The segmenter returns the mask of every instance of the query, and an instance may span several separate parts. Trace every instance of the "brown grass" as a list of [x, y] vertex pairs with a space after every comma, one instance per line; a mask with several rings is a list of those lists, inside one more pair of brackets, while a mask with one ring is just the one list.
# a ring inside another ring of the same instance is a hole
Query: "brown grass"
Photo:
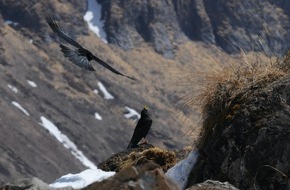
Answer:
[[144, 152], [133, 152], [129, 155], [127, 160], [120, 164], [119, 168], [121, 168], [119, 170], [123, 169], [137, 165], [143, 164], [151, 161], [161, 166], [164, 171], [166, 171], [170, 168], [176, 164], [176, 156], [174, 152], [173, 151], [169, 151], [155, 147], [142, 151]]
[[267, 84], [276, 80], [288, 74], [290, 63], [290, 52], [281, 60], [277, 59], [273, 60], [264, 56], [258, 56], [254, 58], [251, 54], [245, 55], [241, 55], [242, 60], [238, 62], [234, 62], [233, 59], [228, 59], [229, 62], [224, 64], [228, 66], [221, 67], [218, 63], [215, 68], [207, 73], [203, 73], [204, 77], [200, 82], [202, 84], [193, 87], [192, 91], [185, 99], [185, 105], [189, 108], [194, 107], [201, 111], [202, 121], [201, 138], [198, 143], [202, 145], [204, 141], [218, 123], [223, 123], [232, 120], [245, 99], [250, 95], [251, 89], [263, 87]]

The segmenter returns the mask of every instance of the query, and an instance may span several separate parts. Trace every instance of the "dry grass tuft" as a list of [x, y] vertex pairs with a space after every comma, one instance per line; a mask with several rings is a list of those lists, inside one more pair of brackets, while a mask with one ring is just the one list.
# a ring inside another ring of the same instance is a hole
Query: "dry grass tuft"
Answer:
[[166, 171], [170, 168], [176, 164], [176, 156], [174, 152], [170, 151], [169, 151], [155, 147], [142, 151], [144, 152], [132, 152], [124, 162], [120, 164], [120, 168], [119, 170], [123, 169], [137, 165], [140, 165], [151, 161], [161, 166], [164, 171]]
[[204, 74], [204, 77], [199, 86], [193, 88], [193, 91], [185, 99], [185, 105], [189, 108], [193, 107], [198, 109], [201, 113], [203, 123], [202, 124], [201, 135], [202, 139], [200, 139], [199, 144], [203, 144], [204, 141], [217, 124], [232, 120], [242, 105], [244, 100], [249, 96], [254, 89], [263, 87], [270, 82], [272, 82], [288, 74], [290, 66], [290, 52], [281, 60], [276, 59], [274, 62], [269, 58], [256, 57], [255, 59], [249, 55], [243, 57], [243, 61], [237, 62], [231, 61], [225, 64], [229, 66], [220, 67], [216, 67], [209, 73]]

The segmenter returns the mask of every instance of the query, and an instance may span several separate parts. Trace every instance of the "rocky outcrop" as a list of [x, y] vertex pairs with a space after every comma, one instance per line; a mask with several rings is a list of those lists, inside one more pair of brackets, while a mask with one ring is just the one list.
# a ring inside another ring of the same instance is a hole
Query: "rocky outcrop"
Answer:
[[98, 165], [98, 169], [99, 168], [105, 171], [115, 171], [117, 172], [123, 169], [132, 167], [133, 166], [138, 166], [143, 165], [147, 163], [154, 163], [159, 165], [163, 170], [165, 172], [172, 167], [178, 162], [186, 157], [190, 149], [184, 149], [172, 151], [167, 150], [159, 148], [149, 144], [142, 144], [135, 148], [125, 150], [113, 155], [103, 162]]
[[[218, 105], [224, 108], [211, 107], [205, 120], [203, 125], [207, 127], [199, 144], [199, 150], [202, 155], [196, 165], [191, 174], [189, 185], [209, 179], [213, 179], [221, 181], [227, 181], [239, 188], [248, 190], [261, 189], [274, 190], [276, 189], [285, 190], [289, 189], [290, 185], [289, 181], [290, 171], [289, 159], [290, 157], [290, 111], [289, 107], [290, 91], [290, 79], [287, 75], [276, 78], [274, 73], [253, 83], [244, 89], [239, 91], [229, 99], [220, 99], [225, 102]], [[220, 116], [215, 112], [215, 108], [220, 111]]]
[[[178, 190], [177, 186], [166, 177], [163, 172], [161, 168], [156, 165], [147, 163], [141, 167], [137, 167], [129, 168], [123, 170], [114, 176], [108, 179], [98, 182], [93, 183], [82, 190], [101, 190], [106, 189], [115, 190], [126, 189], [137, 190], [141, 189], [156, 190]], [[25, 179], [22, 179], [10, 184], [0, 187], [0, 190], [74, 190], [74, 188], [70, 187], [54, 188], [48, 185], [39, 179], [37, 178], [29, 178]], [[209, 180], [195, 185], [186, 190], [239, 190], [227, 182], [221, 183], [223, 182]]]
[[177, 186], [172, 182], [166, 178], [162, 169], [158, 165], [150, 163], [148, 163], [138, 167], [127, 168], [122, 170], [113, 177], [103, 181], [94, 183], [83, 189], [84, 190], [110, 189], [113, 190], [125, 189], [140, 190], [138, 189], [162, 190], [166, 189], [171, 190], [178, 190]]
[[[138, 189], [159, 190], [175, 190], [180, 189], [177, 184], [176, 184], [169, 178], [164, 173], [170, 165], [171, 168], [174, 163], [175, 159], [172, 159], [172, 152], [148, 145], [143, 144], [137, 148], [135, 148], [121, 152], [107, 159], [104, 163], [100, 164], [101, 168], [114, 170], [118, 172], [118, 173], [111, 177], [103, 180], [95, 182], [81, 189], [84, 190], [99, 190], [108, 189], [112, 190], [127, 189], [140, 190]], [[0, 186], [0, 190], [67, 190], [71, 190], [76, 189], [69, 186], [71, 184], [66, 184], [67, 187], [61, 187], [65, 185], [58, 186], [63, 188], [53, 188], [54, 184], [50, 186], [34, 176], [33, 178], [20, 179], [20, 180]], [[188, 188], [188, 190], [237, 190], [236, 188], [227, 182], [221, 183], [223, 182], [208, 180], [206, 182], [200, 183]], [[63, 177], [57, 180], [66, 183], [79, 181], [81, 185], [86, 178], [82, 179], [76, 176], [72, 177], [63, 176]], [[186, 157], [189, 150], [181, 150], [176, 152], [177, 158], [179, 160]], [[93, 176], [86, 176], [89, 178], [93, 178]], [[132, 157], [137, 158], [132, 161]]]
[[204, 2], [206, 11], [210, 19], [211, 25], [216, 42], [220, 46], [227, 52], [231, 53], [240, 51], [240, 49], [247, 51], [264, 51], [265, 53], [277, 55], [283, 55], [290, 48], [282, 42], [290, 40], [289, 30], [285, 26], [289, 26], [289, 12], [287, 8], [286, 1], [270, 1], [272, 0], [262, 2], [257, 0], [251, 1], [231, 1], [231, 2], [220, 0], [215, 1], [213, 0], [205, 0]]
[[163, 0], [159, 1], [155, 1], [129, 0], [125, 2], [117, 0], [113, 0], [111, 1], [98, 1], [102, 4], [103, 10], [103, 18], [105, 21], [105, 29], [107, 33], [108, 42], [115, 44], [126, 50], [138, 47], [143, 42], [147, 42], [151, 43], [156, 51], [162, 54], [166, 57], [173, 57], [174, 44], [179, 40], [182, 35], [178, 24], [176, 15], [172, 1]]
[[[141, 47], [143, 42], [151, 44], [155, 51], [168, 58], [173, 58], [178, 45], [188, 40], [197, 41], [201, 41], [219, 46], [228, 53], [238, 53], [241, 49], [245, 51], [262, 51], [273, 55], [283, 55], [289, 48], [289, 43], [284, 43], [290, 41], [290, 34], [288, 26], [290, 22], [289, 18], [290, 14], [288, 1], [279, 0], [277, 1], [268, 0], [262, 2], [258, 0], [237, 1], [211, 0], [164, 0], [158, 1], [128, 0], [124, 2], [119, 0], [97, 0], [102, 6], [102, 18], [105, 22], [105, 28], [108, 42], [116, 45], [126, 50]], [[28, 1], [30, 2], [14, 1], [0, 2], [0, 9], [4, 20], [8, 19], [18, 23], [14, 27], [30, 38], [34, 37], [38, 30], [45, 24], [44, 17], [51, 14], [67, 23], [72, 23], [64, 27], [66, 29], [74, 26], [74, 30], [69, 34], [73, 36], [80, 33], [87, 34], [88, 30], [83, 27], [84, 23], [82, 18], [86, 8], [86, 3], [80, 2], [60, 2], [53, 5], [46, 2]], [[48, 40], [45, 34], [42, 37], [34, 40], [39, 44], [44, 39]], [[73, 10], [74, 16], [67, 10]]]
[[262, 51], [270, 54], [283, 55], [290, 46], [284, 41], [290, 42], [290, 34], [288, 26], [290, 24], [289, 17], [289, 2], [281, 0], [277, 1], [268, 0], [262, 2], [258, 0], [237, 1], [211, 0], [166, 0], [158, 1], [126, 0], [128, 1], [113, 0], [107, 1], [99, 0], [103, 7], [103, 18], [105, 21], [105, 29], [108, 35], [108, 41], [121, 47], [128, 50], [140, 46], [140, 42], [146, 42], [152, 45], [155, 50], [167, 57], [172, 58], [174, 55], [174, 51], [179, 43], [184, 42], [187, 38], [194, 41], [201, 41], [218, 45], [224, 50], [229, 53], [238, 53], [241, 49], [245, 51]]

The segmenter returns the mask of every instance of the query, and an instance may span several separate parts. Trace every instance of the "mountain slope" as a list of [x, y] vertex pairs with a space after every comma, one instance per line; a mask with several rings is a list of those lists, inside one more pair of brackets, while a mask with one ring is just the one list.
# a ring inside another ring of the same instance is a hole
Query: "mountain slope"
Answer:
[[[110, 155], [126, 148], [134, 129], [136, 122], [124, 116], [127, 107], [133, 108], [139, 112], [144, 105], [148, 105], [154, 121], [152, 128], [148, 136], [148, 140], [155, 145], [171, 148], [181, 147], [185, 144], [192, 144], [188, 137], [184, 136], [183, 129], [190, 130], [184, 126], [188, 124], [177, 119], [176, 101], [178, 97], [177, 90], [168, 80], [173, 76], [162, 70], [172, 65], [174, 70], [176, 66], [173, 61], [168, 61], [155, 53], [147, 47], [129, 52], [124, 52], [117, 47], [105, 44], [87, 29], [84, 21], [63, 21], [74, 17], [62, 12], [64, 5], [74, 10], [70, 15], [79, 15], [80, 19], [85, 12], [78, 12], [74, 4], [66, 3], [51, 3], [45, 1], [35, 4], [30, 12], [24, 12], [28, 15], [38, 15], [34, 18], [30, 17], [31, 22], [40, 24], [26, 26], [25, 21], [26, 16], [9, 18], [15, 23], [10, 24], [8, 16], [3, 13], [0, 24], [2, 36], [0, 40], [1, 47], [0, 60], [1, 77], [0, 98], [1, 127], [0, 142], [1, 146], [0, 175], [1, 183], [23, 177], [36, 176], [49, 183], [64, 174], [82, 171], [84, 167], [82, 163], [73, 156], [70, 151], [60, 143], [41, 126], [41, 117], [43, 116], [52, 122], [92, 161], [97, 164], [104, 160]], [[47, 7], [46, 11], [62, 19], [61, 25], [76, 39], [87, 48], [103, 58], [111, 60], [112, 64], [123, 72], [134, 76], [140, 80], [135, 82], [116, 76], [96, 64], [97, 73], [83, 71], [76, 67], [63, 57], [55, 41], [54, 36], [45, 22], [45, 15], [40, 11]], [[26, 6], [26, 2], [20, 2], [0, 4], [8, 10], [17, 10], [22, 6]], [[99, 87], [100, 81], [113, 96], [114, 100], [106, 100]], [[96, 112], [101, 116], [102, 120], [95, 119]], [[71, 23], [77, 23], [70, 30]], [[171, 97], [176, 97], [172, 102]], [[95, 93], [97, 88], [99, 94]]]
[[[118, 1], [100, 1], [103, 7], [103, 16], [109, 44], [105, 43], [88, 29], [87, 25], [83, 18], [87, 5], [85, 1], [35, 1], [22, 1], [10, 0], [0, 2], [0, 80], [0, 120], [0, 152], [0, 182], [5, 182], [24, 177], [35, 176], [49, 183], [64, 174], [82, 171], [85, 167], [78, 159], [53, 136], [42, 127], [41, 120], [42, 116], [55, 124], [61, 132], [65, 135], [96, 165], [111, 155], [126, 148], [136, 125], [136, 121], [125, 117], [128, 107], [140, 112], [144, 105], [148, 106], [152, 116], [153, 123], [147, 140], [154, 145], [171, 149], [176, 149], [193, 144], [193, 138], [197, 136], [199, 127], [199, 113], [183, 108], [180, 99], [187, 96], [193, 87], [197, 86], [200, 76], [191, 73], [204, 73], [217, 65], [227, 64], [231, 58], [210, 42], [225, 48], [216, 41], [217, 29], [224, 30], [220, 25], [213, 26], [209, 11], [210, 1], [149, 1], [138, 8], [140, 1], [129, 1], [123, 4]], [[45, 20], [47, 15], [56, 17], [60, 22], [61, 27], [82, 45], [124, 73], [137, 78], [136, 82], [115, 75], [94, 63], [95, 73], [82, 70], [64, 58], [58, 46], [56, 36], [52, 33]], [[196, 25], [200, 32], [190, 32], [197, 27], [189, 28], [191, 25], [184, 22], [193, 16], [184, 8], [193, 5], [204, 24]], [[101, 83], [115, 99], [105, 99], [99, 84]], [[144, 23], [151, 14], [153, 10], [154, 16], [149, 25], [149, 31]], [[286, 18], [280, 23], [282, 29], [288, 22]], [[166, 20], [166, 15], [171, 13], [172, 23]], [[242, 40], [236, 40], [237, 46], [244, 48], [240, 42]], [[207, 43], [192, 41], [187, 39], [207, 41]], [[136, 20], [131, 16], [141, 16]], [[188, 36], [194, 33], [198, 36]], [[220, 13], [218, 8], [215, 13]], [[272, 39], [270, 34], [267, 38]]]

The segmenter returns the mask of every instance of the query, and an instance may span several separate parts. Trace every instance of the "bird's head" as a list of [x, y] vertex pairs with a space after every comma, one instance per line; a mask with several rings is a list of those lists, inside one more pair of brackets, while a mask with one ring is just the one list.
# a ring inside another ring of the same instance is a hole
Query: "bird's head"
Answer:
[[146, 104], [143, 108], [143, 110], [141, 112], [141, 118], [143, 114], [144, 117], [145, 115], [149, 115], [148, 111], [149, 109], [149, 108]]
[[146, 110], [150, 109], [149, 108], [147, 105], [144, 105], [143, 109]]

